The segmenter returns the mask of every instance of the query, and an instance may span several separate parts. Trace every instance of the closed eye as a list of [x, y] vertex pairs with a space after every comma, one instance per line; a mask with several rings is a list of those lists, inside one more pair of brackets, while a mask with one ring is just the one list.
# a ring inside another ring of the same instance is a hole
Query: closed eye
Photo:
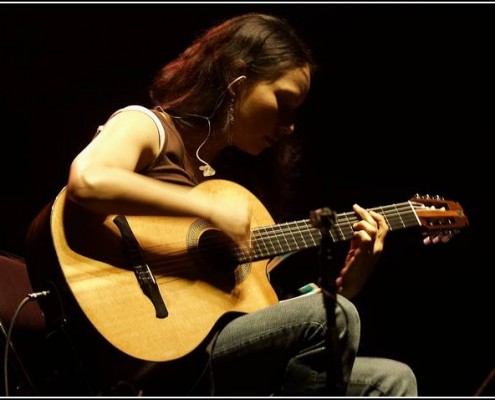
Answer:
[[282, 124], [287, 125], [294, 123], [297, 118], [298, 110], [298, 109], [291, 106], [285, 102], [283, 101], [279, 101], [278, 104], [278, 108], [279, 120]]

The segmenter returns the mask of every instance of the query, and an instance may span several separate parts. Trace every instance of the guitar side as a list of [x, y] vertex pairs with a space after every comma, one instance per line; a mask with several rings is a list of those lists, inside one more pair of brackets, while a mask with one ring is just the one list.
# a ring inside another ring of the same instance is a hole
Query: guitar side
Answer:
[[[66, 201], [66, 189], [60, 192], [51, 209], [50, 226], [53, 247], [61, 270], [71, 293], [90, 322], [104, 338], [119, 350], [136, 358], [151, 361], [168, 361], [183, 357], [194, 350], [208, 335], [220, 317], [231, 312], [249, 313], [278, 302], [275, 292], [269, 282], [266, 269], [267, 260], [257, 261], [249, 264], [235, 265], [233, 269], [220, 269], [197, 256], [194, 251], [204, 234], [212, 231], [212, 227], [197, 218], [142, 216], [131, 216], [125, 217], [143, 252], [144, 258], [153, 273], [168, 312], [166, 318], [157, 318], [152, 302], [143, 292], [124, 252], [120, 232], [114, 223], [112, 215], [99, 218]], [[241, 192], [249, 198], [253, 209], [252, 227], [273, 224], [273, 220], [262, 204], [248, 191], [241, 186], [228, 181], [212, 180], [203, 183], [192, 189], [207, 193], [220, 192], [226, 196], [237, 195]]]

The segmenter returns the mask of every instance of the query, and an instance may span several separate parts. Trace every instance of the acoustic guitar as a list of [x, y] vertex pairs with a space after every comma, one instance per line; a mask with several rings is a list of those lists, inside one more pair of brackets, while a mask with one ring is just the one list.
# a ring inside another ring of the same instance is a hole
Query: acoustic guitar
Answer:
[[[128, 355], [147, 361], [171, 361], [187, 355], [203, 342], [220, 318], [231, 313], [250, 313], [278, 302], [276, 293], [270, 283], [267, 265], [271, 257], [317, 246], [321, 243], [322, 231], [309, 219], [275, 224], [268, 211], [254, 195], [240, 185], [224, 180], [209, 180], [191, 189], [228, 196], [242, 194], [249, 198], [252, 206], [252, 230], [249, 253], [233, 245], [220, 231], [204, 220], [192, 217], [97, 215], [66, 201], [66, 188], [62, 190], [52, 204], [49, 214], [50, 245], [69, 291], [95, 329], [115, 347]], [[432, 197], [415, 197], [402, 203], [377, 207], [372, 209], [384, 216], [391, 231], [414, 227], [420, 228], [429, 240], [444, 241], [469, 223], [459, 203]], [[335, 243], [353, 238], [353, 225], [359, 217], [352, 211], [337, 214], [328, 232]], [[34, 260], [28, 267], [30, 271], [39, 267]]]

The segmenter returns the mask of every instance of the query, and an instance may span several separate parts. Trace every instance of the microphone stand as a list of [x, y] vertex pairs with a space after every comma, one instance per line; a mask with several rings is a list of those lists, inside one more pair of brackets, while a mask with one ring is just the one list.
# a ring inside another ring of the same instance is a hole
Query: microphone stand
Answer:
[[329, 396], [345, 396], [346, 392], [346, 388], [343, 381], [341, 359], [341, 354], [336, 325], [336, 300], [337, 292], [336, 279], [340, 271], [336, 264], [332, 253], [333, 241], [330, 234], [330, 230], [335, 222], [335, 212], [327, 208], [310, 211], [310, 219], [313, 226], [319, 229], [322, 235], [319, 252], [320, 260], [320, 280], [319, 285], [323, 294], [323, 299], [326, 312], [327, 322], [326, 348], [327, 354], [327, 388]]

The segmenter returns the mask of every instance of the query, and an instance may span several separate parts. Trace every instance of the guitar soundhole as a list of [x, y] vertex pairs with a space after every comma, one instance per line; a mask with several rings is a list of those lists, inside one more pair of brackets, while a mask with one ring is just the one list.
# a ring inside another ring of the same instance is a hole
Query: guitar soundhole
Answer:
[[201, 274], [202, 278], [210, 282], [210, 284], [221, 287], [225, 290], [230, 290], [243, 281], [248, 277], [251, 269], [251, 263], [246, 263], [240, 264], [236, 253], [238, 249], [234, 242], [223, 233], [214, 227], [208, 222], [202, 219], [198, 219], [191, 224], [187, 237], [187, 247], [189, 255], [198, 257], [197, 262], [201, 265], [200, 270], [196, 272]]
[[221, 232], [217, 230], [208, 230], [199, 237], [198, 248], [202, 256], [208, 264], [222, 272], [233, 273], [238, 265], [236, 254], [236, 245], [231, 239]]

